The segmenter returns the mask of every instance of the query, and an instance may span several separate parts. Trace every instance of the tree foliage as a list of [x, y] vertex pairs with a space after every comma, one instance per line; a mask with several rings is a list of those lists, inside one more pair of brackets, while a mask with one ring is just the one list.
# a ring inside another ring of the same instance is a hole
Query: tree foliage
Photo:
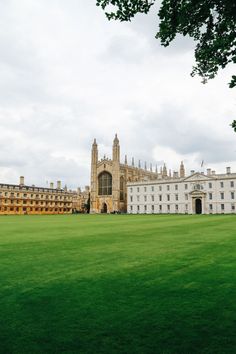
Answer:
[[[197, 74], [202, 78], [203, 83], [206, 83], [208, 79], [214, 78], [218, 72], [220, 68], [225, 68], [228, 63], [236, 63], [236, 0], [162, 0], [159, 12], [160, 23], [156, 38], [159, 38], [163, 46], [167, 46], [173, 41], [177, 34], [188, 35], [196, 41], [195, 55], [196, 63], [191, 74], [193, 76]], [[103, 7], [109, 20], [113, 19], [123, 21], [129, 21], [138, 13], [148, 13], [151, 7], [157, 0], [97, 0], [97, 5]], [[236, 76], [233, 76], [229, 86], [232, 88], [236, 86]], [[114, 11], [106, 12], [107, 8], [113, 4]]]
[[236, 131], [236, 120], [234, 120], [231, 125], [231, 126], [234, 130], [235, 133]]

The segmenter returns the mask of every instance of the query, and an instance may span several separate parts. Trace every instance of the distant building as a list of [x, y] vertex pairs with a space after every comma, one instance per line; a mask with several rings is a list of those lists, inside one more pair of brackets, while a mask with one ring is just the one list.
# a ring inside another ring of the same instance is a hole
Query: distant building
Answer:
[[180, 173], [180, 178], [178, 173], [174, 173], [173, 177], [168, 177], [151, 181], [128, 182], [127, 186], [128, 196], [127, 195], [128, 205], [128, 213], [135, 214], [141, 213], [154, 214], [160, 214], [164, 213], [175, 214], [214, 214], [235, 213], [236, 199], [236, 173], [231, 173], [230, 167], [227, 167], [225, 174], [217, 174], [209, 168], [207, 174], [191, 171], [191, 175], [185, 177], [184, 167], [181, 162]]
[[77, 193], [72, 191], [67, 191], [67, 188], [62, 189], [60, 180], [57, 184], [55, 189], [52, 182], [48, 188], [44, 187], [30, 186], [24, 184], [24, 177], [20, 177], [20, 181], [19, 185], [10, 184], [6, 184], [0, 183], [0, 215], [17, 214], [71, 214], [73, 209], [73, 199], [78, 198]]
[[154, 173], [152, 170], [152, 166], [150, 166], [150, 170], [147, 170], [146, 162], [143, 169], [139, 161], [139, 167], [135, 167], [134, 163], [134, 159], [132, 159], [132, 166], [128, 165], [126, 156], [124, 163], [120, 163], [120, 148], [119, 141], [116, 134], [113, 142], [112, 159], [109, 159], [105, 157], [99, 160], [98, 157], [98, 147], [95, 139], [92, 146], [91, 167], [91, 181], [90, 212], [93, 213], [102, 213], [125, 212], [127, 211], [127, 182], [138, 182], [146, 179], [151, 180], [157, 179], [159, 175], [156, 170]]
[[83, 191], [82, 192], [81, 188], [78, 188], [76, 193], [74, 194], [73, 201], [73, 212], [86, 213], [88, 213], [90, 208], [90, 190], [89, 186], [85, 186], [85, 190]]

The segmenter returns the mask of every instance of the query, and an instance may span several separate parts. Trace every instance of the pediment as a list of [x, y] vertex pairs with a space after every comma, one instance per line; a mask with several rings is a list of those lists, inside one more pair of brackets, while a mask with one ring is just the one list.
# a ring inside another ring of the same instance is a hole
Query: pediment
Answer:
[[192, 197], [197, 196], [202, 196], [206, 195], [206, 192], [205, 192], [201, 190], [197, 190], [199, 189], [195, 190], [194, 190], [189, 193]]
[[209, 177], [198, 172], [194, 173], [193, 175], [189, 176], [188, 177], [184, 179], [184, 181], [189, 182], [194, 181], [192, 182], [197, 181], [207, 181], [212, 179], [212, 175], [210, 179]]

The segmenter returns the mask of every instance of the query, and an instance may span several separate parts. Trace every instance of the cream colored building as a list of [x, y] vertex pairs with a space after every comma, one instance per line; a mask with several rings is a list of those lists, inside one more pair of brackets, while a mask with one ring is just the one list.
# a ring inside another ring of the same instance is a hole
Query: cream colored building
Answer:
[[180, 172], [181, 178], [176, 171], [173, 177], [160, 178], [153, 181], [145, 181], [128, 183], [127, 187], [128, 197], [128, 213], [135, 214], [139, 213], [156, 214], [168, 213], [173, 214], [214, 214], [235, 213], [236, 201], [236, 173], [231, 173], [230, 167], [227, 167], [225, 174], [217, 174], [209, 168], [206, 174], [192, 171], [190, 175], [185, 177], [184, 168], [183, 164], [181, 164]]
[[[141, 168], [140, 160], [137, 168], [134, 165], [134, 159], [132, 159], [132, 166], [128, 165], [126, 156], [123, 164], [120, 160], [120, 146], [117, 134], [113, 142], [112, 153], [112, 159], [106, 158], [105, 156], [101, 159], [98, 158], [98, 146], [95, 138], [92, 148], [91, 159], [91, 164], [90, 211], [92, 213], [102, 213], [125, 212], [127, 211], [127, 182], [138, 182], [146, 179], [151, 180], [157, 179], [159, 175], [156, 170], [154, 173], [152, 170], [152, 166], [150, 166], [150, 170], [147, 170], [146, 163], [144, 168]], [[166, 169], [163, 170], [164, 174], [167, 173]]]
[[71, 214], [73, 209], [73, 200], [77, 195], [77, 193], [72, 191], [67, 191], [67, 189], [62, 189], [60, 180], [57, 184], [55, 189], [53, 183], [51, 183], [49, 188], [25, 185], [24, 181], [24, 177], [20, 177], [20, 181], [19, 185], [0, 183], [0, 215], [19, 214]]

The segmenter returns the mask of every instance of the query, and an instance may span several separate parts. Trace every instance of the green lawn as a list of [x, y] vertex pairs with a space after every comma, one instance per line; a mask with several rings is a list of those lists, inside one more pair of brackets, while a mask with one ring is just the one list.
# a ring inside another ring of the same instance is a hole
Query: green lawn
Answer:
[[160, 216], [148, 215], [144, 216], [120, 215], [74, 215], [68, 216], [0, 216], [0, 352], [4, 354], [69, 353], [150, 353], [177, 354], [203, 353], [222, 354], [236, 353], [236, 216]]

